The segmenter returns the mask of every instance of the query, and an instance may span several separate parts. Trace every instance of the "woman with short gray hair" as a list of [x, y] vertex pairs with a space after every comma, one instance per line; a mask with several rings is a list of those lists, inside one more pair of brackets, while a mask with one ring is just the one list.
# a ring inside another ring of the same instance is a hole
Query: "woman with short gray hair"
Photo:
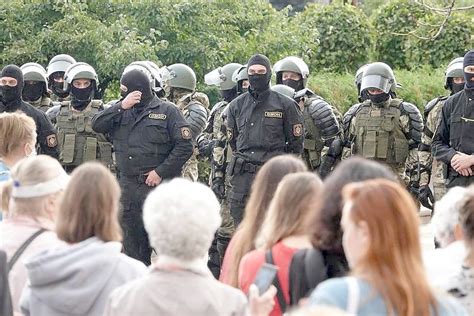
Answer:
[[[207, 254], [215, 233], [221, 222], [219, 211], [220, 206], [214, 194], [209, 188], [202, 184], [183, 179], [175, 179], [157, 187], [148, 196], [145, 202], [143, 211], [144, 225], [150, 239], [150, 243], [157, 253], [157, 260], [153, 263], [150, 273], [145, 277], [134, 281], [119, 288], [112, 293], [108, 302], [105, 315], [245, 315], [249, 313], [245, 295], [239, 290], [221, 283], [215, 279], [207, 267]], [[264, 315], [273, 308], [271, 296], [266, 311], [258, 314]]]

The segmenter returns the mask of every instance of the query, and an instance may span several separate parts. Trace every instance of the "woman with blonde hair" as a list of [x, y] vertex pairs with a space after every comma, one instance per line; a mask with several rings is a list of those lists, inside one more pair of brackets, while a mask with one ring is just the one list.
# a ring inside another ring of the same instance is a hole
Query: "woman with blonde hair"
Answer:
[[307, 167], [303, 161], [291, 155], [283, 155], [272, 158], [264, 164], [257, 174], [252, 186], [251, 193], [245, 209], [244, 217], [236, 232], [230, 242], [224, 258], [220, 277], [220, 281], [231, 286], [238, 287], [238, 269], [240, 261], [245, 254], [255, 249], [255, 240], [265, 217], [267, 209], [279, 183], [285, 175], [293, 173], [306, 171]]
[[23, 293], [20, 304], [22, 312], [27, 315], [103, 315], [107, 298], [112, 290], [146, 273], [146, 267], [140, 262], [121, 253], [122, 246], [120, 242], [122, 238], [118, 217], [120, 189], [116, 179], [106, 167], [96, 162], [87, 162], [74, 170], [60, 205], [56, 226], [56, 231], [59, 238], [68, 244], [64, 247], [46, 251], [27, 260], [25, 264], [28, 271], [28, 284]]
[[319, 198], [319, 194], [323, 184], [317, 175], [307, 172], [301, 172], [285, 176], [278, 186], [270, 205], [256, 242], [256, 249], [248, 253], [242, 258], [239, 268], [239, 287], [248, 294], [249, 286], [253, 283], [259, 269], [264, 263], [275, 264], [278, 268], [276, 287], [278, 292], [275, 301], [275, 305], [270, 315], [280, 315], [285, 312], [286, 308], [290, 301], [289, 296], [289, 268], [293, 254], [301, 249], [311, 247], [310, 239], [304, 224], [306, 223]]
[[54, 232], [54, 228], [60, 197], [68, 181], [68, 177], [57, 160], [47, 156], [40, 155], [35, 157], [23, 159], [14, 166], [11, 171], [11, 179], [4, 183], [2, 191], [3, 209], [8, 210], [8, 216], [0, 224], [0, 249], [6, 252], [8, 260], [9, 280], [14, 310], [19, 312], [19, 302], [27, 277], [27, 272], [23, 261], [29, 257], [47, 249], [62, 245]]
[[468, 315], [453, 299], [434, 292], [429, 286], [422, 261], [419, 227], [418, 210], [410, 194], [399, 184], [383, 179], [377, 179], [347, 185], [343, 191], [344, 205], [341, 223], [343, 230], [343, 247], [353, 275], [349, 277], [331, 279], [320, 284], [310, 297], [310, 304], [335, 306], [355, 315], [402, 315], [406, 316], [451, 315]]
[[33, 119], [25, 114], [23, 113], [18, 112], [14, 113], [0, 113], [0, 182], [9, 179], [9, 170], [21, 159], [36, 153], [36, 125]]

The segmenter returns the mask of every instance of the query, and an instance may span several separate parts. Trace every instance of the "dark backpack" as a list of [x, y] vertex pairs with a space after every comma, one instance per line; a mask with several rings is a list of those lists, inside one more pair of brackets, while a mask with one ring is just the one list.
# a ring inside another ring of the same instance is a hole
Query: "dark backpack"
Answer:
[[348, 266], [346, 260], [343, 256], [331, 254], [314, 248], [312, 249], [303, 249], [294, 254], [290, 265], [289, 272], [290, 304], [293, 305], [297, 305], [302, 298], [308, 297], [314, 288], [320, 283], [330, 278], [343, 276], [348, 270]]

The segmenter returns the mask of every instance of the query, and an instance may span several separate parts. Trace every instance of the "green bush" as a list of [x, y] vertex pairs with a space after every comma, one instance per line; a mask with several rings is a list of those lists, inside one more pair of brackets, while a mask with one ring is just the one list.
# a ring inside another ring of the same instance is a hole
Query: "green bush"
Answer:
[[[472, 35], [474, 30], [474, 17], [469, 17], [466, 15], [461, 15], [457, 14], [450, 17], [450, 18], [439, 36], [433, 40], [426, 40], [413, 36], [409, 36], [405, 43], [405, 49], [407, 58], [407, 62], [411, 68], [415, 68], [420, 65], [427, 64], [436, 67], [446, 64], [453, 59], [464, 55], [466, 51], [473, 47]], [[438, 31], [439, 17], [431, 15], [424, 19], [423, 24], [417, 32], [428, 37], [433, 36]]]
[[346, 5], [335, 5], [323, 6], [312, 4], [307, 7], [305, 11], [297, 15], [295, 19], [302, 29], [316, 29], [319, 31], [320, 39], [319, 45], [313, 54], [310, 63], [311, 68], [320, 70], [341, 72], [348, 71], [354, 71], [360, 66], [367, 62], [372, 48], [372, 28], [368, 21], [367, 17], [358, 9], [352, 6]]
[[422, 5], [410, 0], [394, 0], [388, 2], [373, 14], [373, 24], [376, 31], [375, 58], [376, 60], [385, 62], [396, 68], [407, 68], [407, 59], [405, 49], [405, 42], [409, 37], [405, 35], [395, 35], [394, 33], [406, 34], [416, 28], [418, 20], [426, 14], [427, 14]]

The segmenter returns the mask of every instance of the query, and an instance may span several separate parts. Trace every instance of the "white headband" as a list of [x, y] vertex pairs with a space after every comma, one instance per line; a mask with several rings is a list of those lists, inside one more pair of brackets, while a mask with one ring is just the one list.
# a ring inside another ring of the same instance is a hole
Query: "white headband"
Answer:
[[60, 175], [48, 181], [32, 185], [27, 185], [23, 186], [19, 181], [14, 180], [13, 182], [12, 197], [17, 198], [29, 198], [38, 197], [55, 193], [66, 188], [70, 178], [64, 171]]

